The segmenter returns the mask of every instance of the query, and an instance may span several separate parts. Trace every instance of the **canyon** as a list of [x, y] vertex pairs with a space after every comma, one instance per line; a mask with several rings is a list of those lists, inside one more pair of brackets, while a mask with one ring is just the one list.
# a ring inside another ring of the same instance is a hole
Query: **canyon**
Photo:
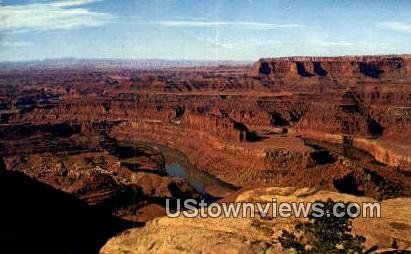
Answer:
[[[104, 218], [101, 229], [93, 224], [92, 228], [102, 232], [95, 247], [92, 238], [86, 243], [79, 239], [60, 243], [69, 252], [98, 252], [109, 238], [128, 228], [139, 227], [109, 242], [101, 253], [117, 253], [113, 249], [131, 248], [125, 240], [125, 245], [118, 247], [123, 238], [131, 239], [153, 234], [159, 230], [167, 230], [175, 224], [167, 219], [154, 219], [165, 215], [165, 199], [205, 198], [211, 202], [238, 197], [259, 188], [266, 190], [277, 188], [268, 195], [276, 195], [290, 188], [312, 188], [328, 197], [347, 199], [352, 198], [378, 200], [389, 204], [405, 202], [408, 207], [411, 190], [411, 56], [407, 55], [389, 56], [305, 57], [265, 58], [249, 65], [217, 65], [153, 68], [140, 68], [124, 65], [88, 65], [11, 67], [0, 70], [0, 156], [4, 162], [1, 172], [16, 183], [2, 186], [2, 196], [13, 188], [39, 188], [37, 198], [46, 199], [40, 193], [52, 191], [68, 199], [77, 212], [95, 213]], [[230, 222], [213, 241], [226, 240], [228, 232], [235, 232], [233, 246], [248, 248], [251, 253], [266, 248], [271, 235], [246, 236], [230, 229], [236, 223]], [[366, 229], [370, 223], [362, 220], [358, 229], [374, 244], [384, 238], [383, 247], [388, 247], [390, 240], [388, 235], [380, 236]], [[31, 215], [18, 213], [11, 217], [15, 220], [25, 219], [29, 226], [43, 210]], [[16, 229], [13, 234], [1, 231], [1, 237], [6, 236], [16, 242], [28, 236]], [[391, 222], [398, 220], [410, 227], [410, 222], [400, 220], [404, 213], [389, 217], [384, 225], [388, 233]], [[34, 245], [34, 249], [47, 253], [55, 252], [57, 245], [45, 250], [44, 246]], [[180, 229], [206, 236], [211, 233], [204, 229]], [[410, 248], [410, 239], [401, 237], [400, 248]], [[258, 239], [257, 243], [244, 247], [242, 243]], [[143, 241], [162, 241], [160, 236]], [[242, 221], [244, 228], [253, 221]], [[22, 232], [26, 223], [19, 223]], [[182, 219], [182, 225], [192, 224]], [[75, 229], [66, 224], [69, 232]]]

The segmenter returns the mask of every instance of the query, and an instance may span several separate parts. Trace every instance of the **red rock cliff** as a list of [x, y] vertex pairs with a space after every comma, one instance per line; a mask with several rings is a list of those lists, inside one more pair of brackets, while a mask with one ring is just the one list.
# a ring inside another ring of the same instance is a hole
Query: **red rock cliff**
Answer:
[[361, 80], [365, 80], [380, 79], [387, 80], [411, 79], [411, 56], [407, 55], [401, 56], [354, 56], [332, 57], [297, 57], [267, 58], [261, 59], [252, 67], [251, 76], [267, 77], [271, 79], [310, 78], [317, 78]]

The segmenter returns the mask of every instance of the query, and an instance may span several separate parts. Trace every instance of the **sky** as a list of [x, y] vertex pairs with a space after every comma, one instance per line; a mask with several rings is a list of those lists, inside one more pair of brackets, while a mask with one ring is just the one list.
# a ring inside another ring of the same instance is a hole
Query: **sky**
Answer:
[[344, 55], [399, 54], [411, 53], [411, 0], [390, 0], [385, 1], [373, 0], [317, 0], [283, 1], [267, 0], [65, 0], [0, 0], [0, 61], [18, 61], [59, 58], [110, 58], [133, 59], [256, 60], [262, 57], [296, 56], [307, 55], [325, 56]]

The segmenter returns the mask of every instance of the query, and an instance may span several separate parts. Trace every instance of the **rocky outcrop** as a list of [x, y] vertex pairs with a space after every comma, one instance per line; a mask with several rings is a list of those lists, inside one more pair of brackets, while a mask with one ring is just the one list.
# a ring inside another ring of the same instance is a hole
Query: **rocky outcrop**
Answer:
[[[172, 253], [195, 253], [199, 252], [206, 253], [288, 253], [283, 250], [277, 240], [283, 229], [293, 228], [301, 219], [293, 217], [287, 218], [273, 218], [263, 219], [258, 215], [254, 218], [248, 216], [244, 218], [225, 217], [211, 218], [186, 218], [182, 217], [174, 218], [159, 218], [150, 222], [142, 228], [128, 230], [109, 240], [100, 252], [104, 254], [110, 254], [126, 252], [131, 253], [163, 252]], [[411, 201], [408, 197], [383, 201], [381, 205], [382, 218], [356, 218], [353, 222], [353, 232], [366, 238], [365, 245], [367, 249], [375, 245], [380, 249], [390, 249], [394, 238], [400, 249], [409, 249], [411, 245], [411, 237], [406, 233], [411, 227], [411, 221], [408, 215]], [[258, 188], [238, 193], [235, 202], [260, 202], [271, 203], [274, 197], [278, 204], [285, 202], [300, 202], [304, 203], [330, 199], [346, 202], [356, 202], [360, 204], [364, 202], [376, 202], [372, 199], [331, 192], [319, 191], [307, 188], [284, 188], [269, 187], [265, 188]], [[204, 244], [204, 239], [207, 239], [207, 244]]]

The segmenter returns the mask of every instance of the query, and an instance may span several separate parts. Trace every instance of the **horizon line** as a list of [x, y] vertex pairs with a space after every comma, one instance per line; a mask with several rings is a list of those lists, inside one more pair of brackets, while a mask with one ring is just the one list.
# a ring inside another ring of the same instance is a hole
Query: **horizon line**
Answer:
[[254, 62], [256, 62], [261, 60], [272, 59], [301, 58], [328, 58], [351, 57], [373, 57], [377, 56], [386, 57], [393, 57], [397, 56], [406, 57], [411, 57], [411, 53], [404, 53], [400, 54], [356, 54], [334, 55], [296, 55], [272, 56], [262, 57], [254, 59], [212, 59], [184, 58], [118, 58], [102, 57], [88, 58], [68, 57], [46, 58], [38, 59], [16, 60], [0, 60], [0, 64], [16, 64], [20, 63], [22, 64], [32, 62], [40, 62], [64, 60], [91, 61], [156, 61], [183, 62], [187, 61], [194, 62]]

